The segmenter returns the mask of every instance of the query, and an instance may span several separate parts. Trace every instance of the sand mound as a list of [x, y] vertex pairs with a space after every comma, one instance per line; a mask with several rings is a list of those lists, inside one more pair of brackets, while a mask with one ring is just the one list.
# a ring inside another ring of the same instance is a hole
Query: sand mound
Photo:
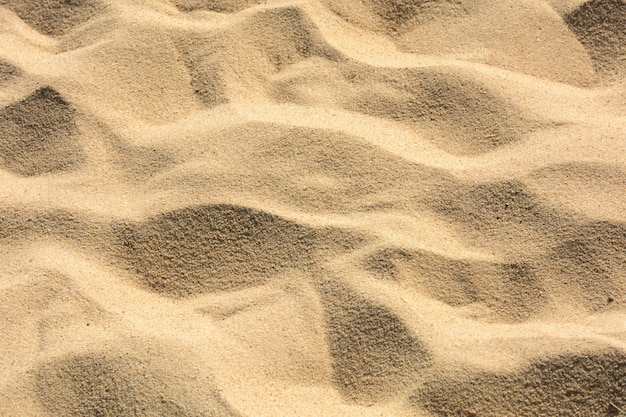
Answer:
[[[593, 163], [568, 163], [553, 165], [537, 170], [528, 179], [530, 186], [543, 194], [550, 195], [545, 203], [557, 204], [574, 212], [589, 213], [597, 218], [611, 220], [619, 220], [619, 213], [623, 212], [623, 202], [615, 196], [626, 192], [626, 172], [619, 166], [610, 164], [606, 165]], [[601, 181], [606, 186], [599, 188], [595, 186]]]
[[[408, 123], [421, 129], [431, 129], [435, 141], [444, 139], [437, 144], [449, 152], [462, 155], [470, 155], [489, 151], [501, 146], [518, 141], [534, 127], [532, 122], [520, 116], [522, 112], [489, 92], [488, 88], [458, 74], [435, 71], [383, 75], [384, 88], [379, 92], [371, 93], [372, 89], [365, 87], [361, 95], [357, 97], [348, 106], [367, 114]], [[454, 125], [454, 137], [447, 137], [446, 132]]]
[[176, 46], [174, 36], [161, 37], [154, 23], [149, 21], [127, 27], [117, 27], [114, 20], [114, 14], [103, 13], [103, 17], [94, 21], [90, 27], [82, 28], [84, 33], [76, 39], [76, 34], [68, 34], [63, 45], [74, 58], [69, 65], [75, 73], [81, 87], [94, 93], [93, 97], [89, 96], [82, 96], [81, 104], [104, 114], [114, 114], [120, 117], [140, 118], [141, 122], [159, 124], [170, 123], [187, 113], [197, 111], [203, 107], [195, 100], [189, 74]]
[[329, 283], [322, 286], [321, 295], [325, 307], [327, 324], [326, 337], [330, 354], [333, 360], [334, 381], [338, 389], [348, 400], [365, 404], [369, 404], [390, 399], [405, 391], [413, 384], [421, 369], [426, 366], [429, 356], [424, 346], [399, 318], [386, 308], [372, 303], [349, 290]]
[[617, 300], [622, 301], [626, 274], [625, 263], [618, 261], [626, 256], [626, 227], [622, 224], [616, 224], [608, 222], [596, 222], [585, 225], [571, 235], [566, 236], [552, 251], [550, 258], [555, 260], [554, 266], [559, 272], [562, 280], [572, 287], [572, 292], [576, 293], [586, 307], [592, 311], [601, 309]]
[[140, 357], [124, 352], [109, 352], [84, 355], [73, 355], [43, 364], [35, 372], [35, 387], [38, 398], [48, 413], [59, 415], [90, 416], [188, 416], [209, 415], [219, 417], [233, 417], [241, 415], [230, 408], [215, 391], [212, 395], [204, 398], [201, 406], [180, 401], [181, 395], [180, 391], [184, 391], [189, 382], [171, 378], [159, 365]]
[[543, 360], [513, 374], [491, 375], [479, 374], [460, 379], [430, 381], [411, 398], [415, 403], [440, 416], [502, 416], [506, 415], [567, 416], [604, 416], [619, 415], [625, 404], [623, 393], [626, 388], [626, 358], [622, 352], [609, 351], [582, 355], [572, 355]]
[[46, 35], [53, 36], [59, 36], [86, 22], [104, 8], [104, 4], [97, 0], [44, 0], [35, 2], [27, 0], [1, 0], [0, 5], [10, 8], [13, 11], [24, 21], [38, 31]]
[[[460, 155], [472, 155], [490, 151], [504, 145], [520, 141], [531, 131], [540, 127], [542, 123], [489, 91], [488, 87], [461, 74], [446, 70], [400, 71], [379, 71], [347, 65], [341, 66], [317, 63], [312, 66], [295, 69], [276, 80], [273, 85], [273, 97], [280, 102], [288, 102], [306, 105], [329, 105], [403, 123], [420, 132], [446, 151]], [[337, 87], [324, 92], [328, 83], [333, 83]], [[454, 135], [447, 134], [454, 125]]]
[[533, 266], [525, 263], [499, 263], [468, 259], [455, 259], [424, 251], [412, 252], [398, 248], [384, 248], [373, 253], [364, 260], [365, 267], [379, 279], [390, 280], [406, 285], [431, 297], [452, 306], [467, 306], [478, 303], [488, 307], [503, 321], [522, 321], [541, 315], [546, 309], [548, 301], [544, 286]]
[[392, 0], [378, 1], [337, 1], [329, 0], [324, 3], [331, 9], [348, 20], [368, 29], [376, 29], [388, 34], [400, 49], [408, 52], [432, 55], [444, 55], [492, 65], [552, 80], [585, 86], [594, 83], [595, 77], [588, 56], [560, 18], [542, 1], [523, 2], [505, 1], [500, 2], [451, 0], [425, 1]]
[[95, 232], [94, 228], [90, 227], [88, 220], [77, 214], [62, 210], [45, 210], [21, 207], [14, 207], [4, 210], [0, 215], [0, 223], [2, 226], [1, 239], [11, 242], [20, 242], [25, 240], [47, 235], [51, 237], [55, 237], [62, 238], [84, 242], [91, 232]]
[[[445, 199], [434, 204], [434, 208], [455, 221], [462, 227], [469, 242], [483, 246], [491, 240], [491, 249], [504, 254], [509, 259], [524, 260], [535, 273], [522, 275], [511, 279], [516, 285], [505, 290], [509, 294], [518, 294], [516, 298], [524, 300], [534, 300], [541, 303], [538, 291], [550, 289], [553, 294], [570, 294], [567, 298], [585, 310], [597, 310], [605, 307], [608, 300], [623, 291], [624, 267], [615, 261], [626, 254], [626, 237], [622, 224], [608, 221], [590, 221], [544, 205], [531, 193], [519, 184], [511, 183], [496, 183], [451, 191], [447, 195], [458, 193], [453, 201]], [[540, 312], [541, 308], [528, 304], [529, 311]], [[490, 294], [496, 294], [498, 290], [490, 289]], [[534, 293], [533, 297], [528, 297], [528, 293]], [[539, 248], [536, 242], [543, 242]], [[481, 287], [489, 285], [482, 282]], [[521, 271], [528, 270], [525, 266]]]
[[565, 16], [565, 20], [590, 55], [597, 71], [601, 74], [612, 79], [619, 75], [626, 73], [626, 24], [626, 3], [622, 0], [593, 0], [585, 3]]
[[77, 132], [75, 110], [65, 99], [52, 88], [47, 87], [38, 90], [22, 100], [0, 110], [0, 135], [3, 139], [0, 145], [0, 157], [5, 168], [19, 175], [30, 176], [69, 170], [79, 164], [83, 158], [81, 149], [75, 138]]
[[0, 413], [7, 416], [487, 416], [618, 416], [626, 412], [626, 311], [626, 167], [624, 161], [624, 1], [351, 0], [179, 0], [0, 1], [5, 29], [0, 34], [6, 46], [0, 53], [0, 232]]
[[116, 233], [119, 237], [123, 258], [127, 260], [142, 278], [143, 283], [151, 290], [175, 297], [195, 295], [211, 291], [225, 291], [261, 285], [272, 276], [287, 268], [305, 268], [315, 260], [315, 252], [320, 248], [328, 247], [332, 243], [323, 231], [319, 232], [270, 214], [244, 207], [224, 205], [192, 207], [164, 214], [138, 225], [116, 226]]
[[[196, 93], [203, 103], [212, 106], [228, 102], [230, 97], [247, 97], [264, 88], [267, 78], [288, 66], [312, 57], [335, 59], [338, 54], [327, 45], [313, 24], [300, 9], [293, 7], [282, 7], [259, 12], [218, 33], [187, 35], [180, 39], [178, 44], [192, 78], [191, 83]], [[242, 77], [242, 74], [254, 74], [253, 78]]]

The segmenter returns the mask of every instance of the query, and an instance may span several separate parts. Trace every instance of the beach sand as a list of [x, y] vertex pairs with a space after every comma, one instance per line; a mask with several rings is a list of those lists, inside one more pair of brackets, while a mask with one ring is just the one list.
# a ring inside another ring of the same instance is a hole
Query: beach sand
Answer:
[[421, 416], [425, 417], [626, 416], [626, 3], [622, 0], [501, 0], [0, 0], [0, 303], [0, 416], [85, 417]]

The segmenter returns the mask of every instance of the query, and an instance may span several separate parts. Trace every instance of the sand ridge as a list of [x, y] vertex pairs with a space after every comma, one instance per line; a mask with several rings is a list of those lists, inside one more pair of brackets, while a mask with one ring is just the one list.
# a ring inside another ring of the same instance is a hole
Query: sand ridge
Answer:
[[626, 66], [626, 4], [623, 0], [492, 2], [481, 0], [129, 0], [0, 1], [0, 178], [0, 415], [5, 416], [556, 416], [621, 416], [626, 410], [626, 144]]

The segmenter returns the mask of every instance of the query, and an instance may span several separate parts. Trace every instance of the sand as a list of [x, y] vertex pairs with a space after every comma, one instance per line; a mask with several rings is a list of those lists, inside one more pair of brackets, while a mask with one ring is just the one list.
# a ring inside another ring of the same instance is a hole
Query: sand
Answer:
[[501, 0], [0, 0], [0, 351], [0, 416], [82, 417], [215, 416], [378, 416], [405, 417], [626, 416], [626, 3], [622, 0]]

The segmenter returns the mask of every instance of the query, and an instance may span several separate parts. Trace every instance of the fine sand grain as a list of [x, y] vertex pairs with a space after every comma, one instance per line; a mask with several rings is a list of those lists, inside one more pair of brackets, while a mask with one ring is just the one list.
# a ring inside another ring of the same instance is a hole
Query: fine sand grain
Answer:
[[0, 0], [0, 301], [0, 416], [54, 417], [242, 417], [247, 416], [586, 417], [626, 416], [626, 3], [622, 0], [84, 0]]

